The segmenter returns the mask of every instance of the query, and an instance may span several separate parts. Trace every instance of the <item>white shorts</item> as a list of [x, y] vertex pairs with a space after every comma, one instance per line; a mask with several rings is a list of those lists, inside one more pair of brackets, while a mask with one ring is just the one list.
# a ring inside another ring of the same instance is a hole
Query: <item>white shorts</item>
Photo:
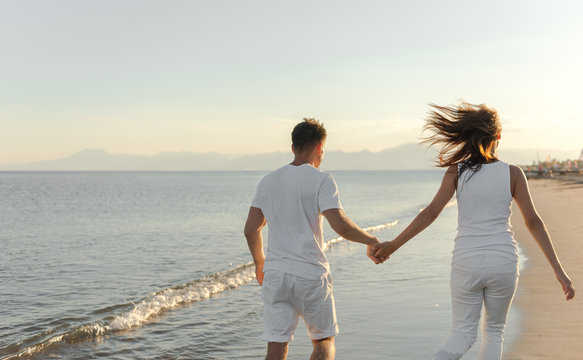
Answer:
[[292, 340], [300, 316], [303, 317], [309, 336], [312, 340], [318, 340], [337, 335], [339, 331], [336, 316], [331, 277], [329, 273], [321, 278], [316, 280], [299, 277], [294, 275], [272, 270], [265, 272], [262, 290], [262, 296], [264, 304], [264, 331], [263, 340], [270, 342], [288, 342]]

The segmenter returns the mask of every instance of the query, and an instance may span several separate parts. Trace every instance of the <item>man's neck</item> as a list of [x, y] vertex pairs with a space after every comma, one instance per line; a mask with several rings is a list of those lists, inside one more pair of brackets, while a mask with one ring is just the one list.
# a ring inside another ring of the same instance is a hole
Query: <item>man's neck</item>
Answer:
[[312, 160], [308, 158], [296, 156], [293, 162], [291, 163], [290, 164], [294, 166], [300, 166], [304, 164], [308, 164], [314, 167], [315, 167], [315, 161]]

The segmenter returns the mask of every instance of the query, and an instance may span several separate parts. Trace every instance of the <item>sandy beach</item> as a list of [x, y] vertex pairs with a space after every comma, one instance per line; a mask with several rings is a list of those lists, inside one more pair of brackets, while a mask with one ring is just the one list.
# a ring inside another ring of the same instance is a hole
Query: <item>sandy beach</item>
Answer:
[[561, 262], [579, 291], [573, 300], [566, 302], [561, 288], [544, 256], [526, 228], [518, 208], [514, 205], [512, 221], [516, 238], [528, 259], [526, 267], [521, 273], [518, 288], [513, 307], [520, 312], [521, 334], [516, 342], [506, 346], [504, 360], [536, 360], [541, 359], [556, 360], [583, 359], [583, 303], [581, 299], [583, 293], [583, 185], [556, 180], [529, 180], [530, 189], [538, 212], [548, 228]]

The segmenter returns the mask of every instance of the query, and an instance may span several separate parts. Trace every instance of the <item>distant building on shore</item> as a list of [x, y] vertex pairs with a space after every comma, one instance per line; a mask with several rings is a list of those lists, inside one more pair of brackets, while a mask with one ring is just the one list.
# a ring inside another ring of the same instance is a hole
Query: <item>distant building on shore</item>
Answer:
[[538, 160], [538, 163], [533, 161], [532, 165], [528, 166], [521, 166], [528, 178], [537, 177], [552, 177], [556, 175], [562, 176], [567, 175], [578, 174], [583, 175], [583, 151], [582, 149], [578, 159], [566, 160], [551, 159], [549, 155], [544, 161]]

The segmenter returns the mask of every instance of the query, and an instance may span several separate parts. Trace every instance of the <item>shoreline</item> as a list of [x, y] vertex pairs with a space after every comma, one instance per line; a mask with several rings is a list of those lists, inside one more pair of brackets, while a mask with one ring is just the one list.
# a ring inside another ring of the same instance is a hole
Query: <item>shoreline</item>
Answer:
[[[583, 352], [583, 304], [579, 298], [583, 295], [579, 294], [572, 301], [566, 301], [561, 288], [551, 268], [539, 247], [528, 231], [517, 206], [513, 205], [512, 223], [516, 238], [528, 259], [525, 267], [520, 275], [519, 282], [513, 305], [520, 313], [520, 325], [519, 334], [514, 342], [505, 345], [504, 360], [573, 360], [580, 359]], [[571, 278], [576, 288], [583, 277], [583, 265], [581, 261], [583, 254], [583, 225], [580, 221], [583, 217], [583, 186], [580, 182], [562, 181], [556, 179], [529, 179], [529, 186], [537, 211], [547, 226], [556, 251], [563, 266]]]
[[527, 178], [529, 181], [546, 180], [557, 180], [569, 183], [578, 184], [583, 184], [583, 172], [574, 172], [572, 173], [560, 174], [550, 175], [552, 176], [547, 175], [543, 175], [527, 174]]

